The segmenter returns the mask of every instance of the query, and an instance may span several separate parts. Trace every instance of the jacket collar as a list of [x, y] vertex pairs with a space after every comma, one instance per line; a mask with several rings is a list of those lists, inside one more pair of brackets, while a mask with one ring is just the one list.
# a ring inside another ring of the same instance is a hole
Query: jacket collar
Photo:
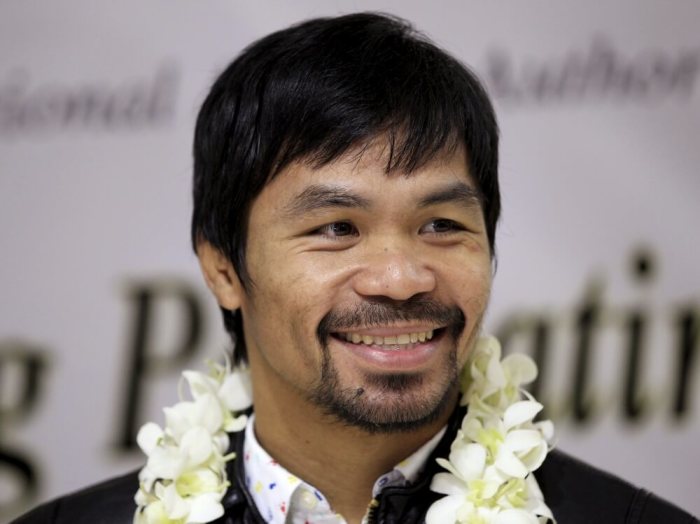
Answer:
[[[456, 435], [466, 411], [465, 407], [457, 406], [448, 420], [446, 432], [427, 460], [425, 467], [416, 481], [408, 486], [385, 488], [372, 505], [374, 509], [371, 512], [369, 522], [404, 523], [408, 524], [422, 522], [428, 507], [442, 496], [429, 490], [432, 477], [441, 470], [435, 458], [449, 456], [451, 445]], [[229, 451], [236, 452], [236, 458], [227, 464], [227, 472], [231, 485], [222, 501], [226, 516], [247, 513], [251, 517], [244, 522], [264, 523], [264, 519], [259, 513], [245, 482], [245, 468], [243, 458], [245, 430], [230, 435], [231, 443]]]

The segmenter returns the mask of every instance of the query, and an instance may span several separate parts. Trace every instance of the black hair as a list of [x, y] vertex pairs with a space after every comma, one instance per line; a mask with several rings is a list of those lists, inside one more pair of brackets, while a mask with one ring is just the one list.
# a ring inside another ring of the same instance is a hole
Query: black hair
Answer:
[[[469, 69], [428, 40], [404, 20], [381, 13], [358, 13], [338, 17], [312, 19], [269, 35], [248, 46], [216, 79], [198, 114], [194, 140], [194, 206], [191, 235], [195, 250], [200, 242], [207, 241], [230, 260], [244, 288], [250, 285], [245, 259], [249, 209], [265, 185], [292, 162], [303, 161], [319, 168], [380, 137], [387, 136], [389, 148], [386, 172], [412, 172], [442, 152], [463, 146], [467, 153], [469, 170], [480, 193], [489, 243], [493, 257], [496, 225], [501, 210], [498, 180], [498, 129], [493, 107], [481, 83]], [[235, 362], [246, 361], [241, 313], [222, 309], [225, 327], [235, 341]]]

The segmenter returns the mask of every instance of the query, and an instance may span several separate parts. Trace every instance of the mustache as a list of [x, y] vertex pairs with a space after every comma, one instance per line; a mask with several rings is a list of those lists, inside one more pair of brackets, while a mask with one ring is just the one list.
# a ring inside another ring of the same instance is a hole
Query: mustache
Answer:
[[431, 298], [416, 296], [400, 302], [372, 300], [362, 302], [350, 309], [340, 310], [332, 310], [323, 317], [317, 329], [317, 336], [322, 345], [326, 346], [328, 340], [332, 333], [342, 330], [352, 330], [352, 328], [364, 328], [387, 325], [399, 322], [428, 322], [447, 327], [455, 340], [462, 331], [466, 323], [465, 316], [461, 309], [455, 306], [447, 306]]

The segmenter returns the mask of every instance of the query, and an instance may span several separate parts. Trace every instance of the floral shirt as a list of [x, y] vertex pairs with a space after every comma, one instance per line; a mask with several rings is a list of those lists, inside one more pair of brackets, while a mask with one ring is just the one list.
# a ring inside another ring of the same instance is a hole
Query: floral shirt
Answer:
[[[261, 515], [268, 523], [279, 524], [346, 524], [345, 518], [333, 511], [328, 501], [322, 493], [301, 479], [290, 473], [281, 466], [264, 450], [255, 437], [254, 424], [254, 414], [247, 423], [244, 447], [244, 460], [246, 484]], [[401, 462], [391, 471], [381, 476], [373, 485], [373, 496], [376, 497], [384, 488], [392, 486], [402, 486], [416, 480], [427, 459], [445, 433], [445, 427], [430, 440], [409, 457]]]

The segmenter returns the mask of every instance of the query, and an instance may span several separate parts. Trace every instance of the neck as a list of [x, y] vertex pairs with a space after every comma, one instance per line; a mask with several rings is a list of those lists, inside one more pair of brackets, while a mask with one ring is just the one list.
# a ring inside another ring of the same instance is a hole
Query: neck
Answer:
[[[396, 433], [370, 433], [359, 428], [350, 426], [323, 413], [321, 409], [308, 403], [288, 401], [296, 396], [293, 392], [283, 395], [254, 390], [255, 424], [256, 437], [269, 454], [284, 468], [321, 491], [327, 498], [335, 511], [343, 515], [347, 522], [360, 522], [372, 499], [372, 489], [375, 482], [381, 475], [390, 471], [400, 462], [412, 454], [438, 432], [447, 422], [452, 409], [446, 409], [434, 422], [411, 431]], [[454, 400], [449, 404], [452, 408], [456, 402], [456, 394]]]

